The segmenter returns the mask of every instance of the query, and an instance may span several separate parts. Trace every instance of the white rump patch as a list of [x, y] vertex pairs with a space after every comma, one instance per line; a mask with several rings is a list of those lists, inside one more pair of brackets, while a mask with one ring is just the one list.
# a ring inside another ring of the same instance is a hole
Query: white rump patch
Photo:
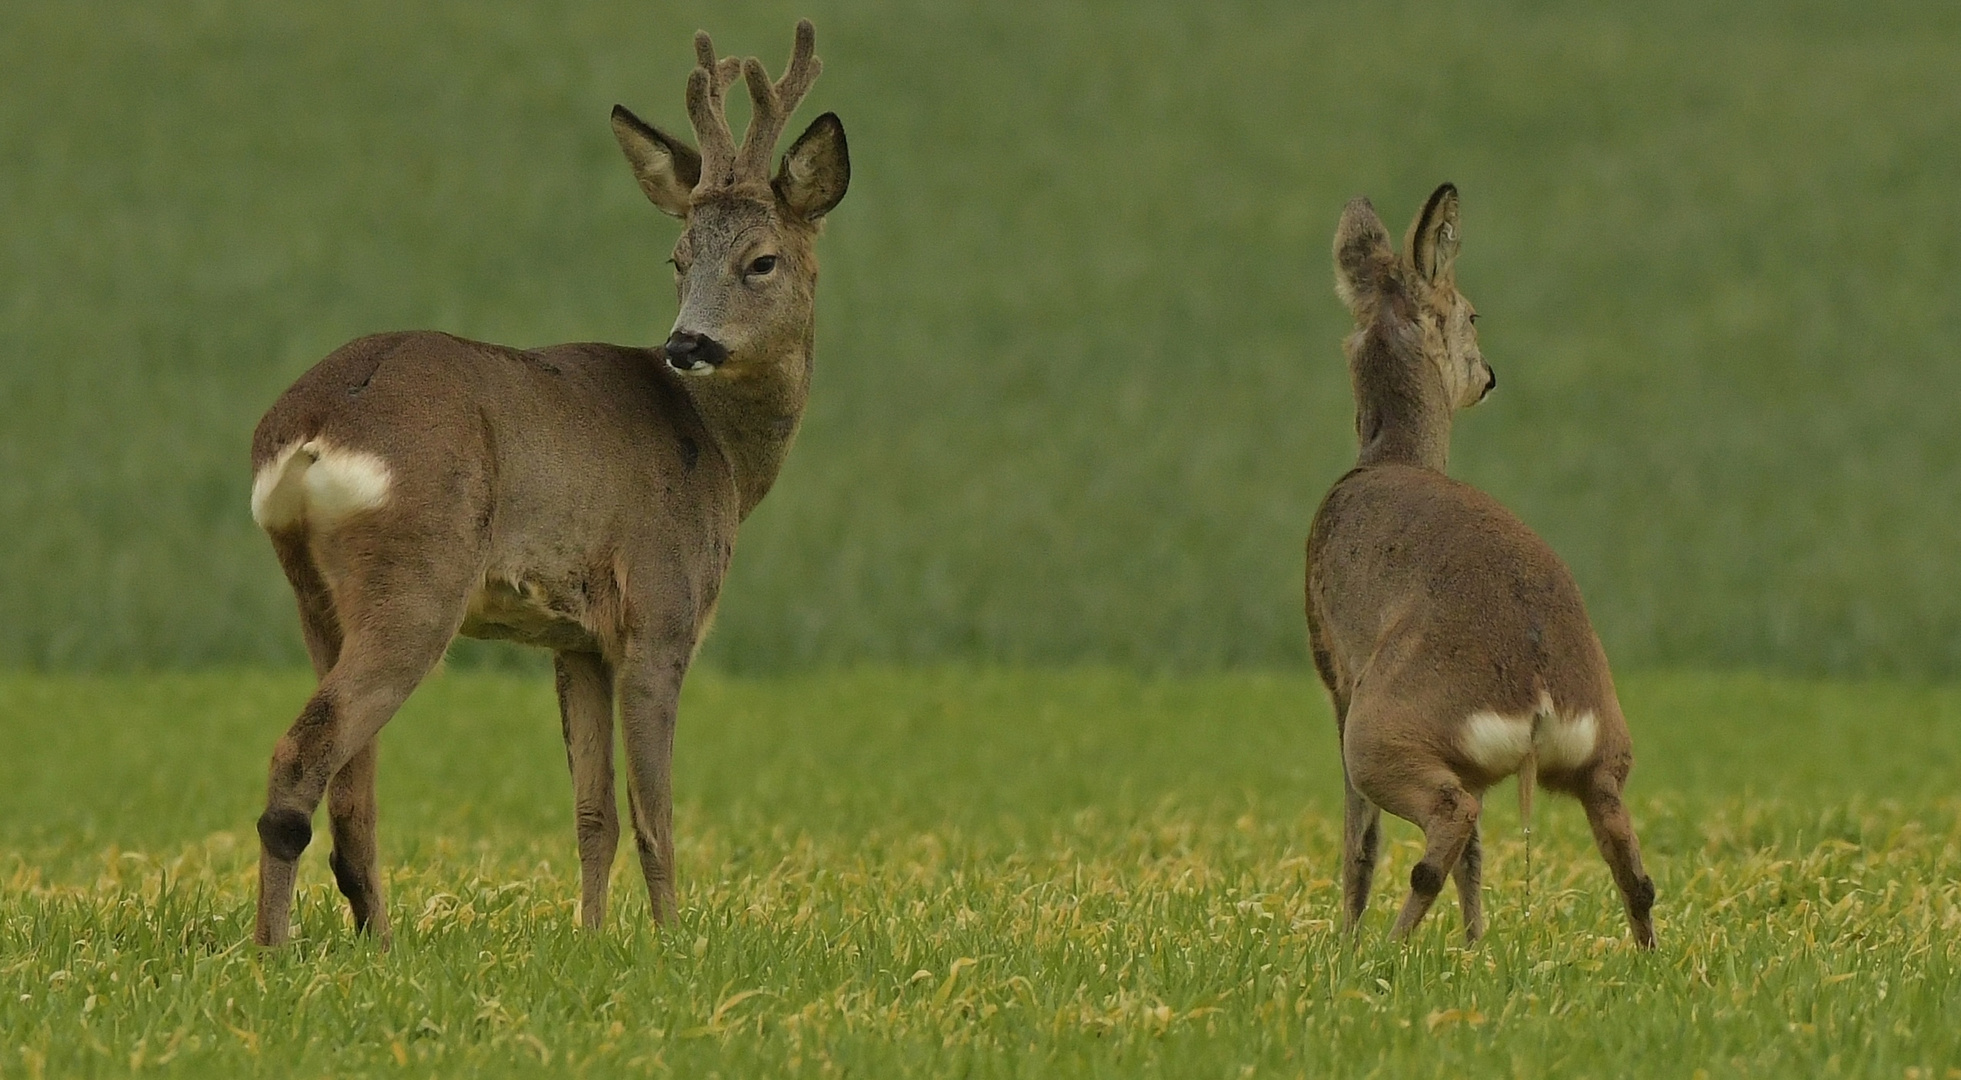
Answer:
[[1502, 776], [1516, 771], [1524, 761], [1528, 750], [1536, 750], [1537, 767], [1540, 772], [1554, 772], [1576, 768], [1592, 758], [1598, 730], [1594, 713], [1589, 710], [1570, 717], [1560, 717], [1546, 700], [1544, 712], [1520, 717], [1506, 717], [1490, 711], [1474, 712], [1467, 720], [1460, 741], [1466, 755], [1485, 771]]
[[291, 444], [280, 450], [274, 458], [259, 469], [254, 479], [250, 505], [253, 519], [262, 529], [271, 530], [286, 527], [296, 522], [302, 515], [304, 506], [301, 488], [297, 482], [288, 482], [287, 471], [301, 445]]
[[265, 530], [285, 529], [304, 521], [316, 527], [330, 526], [356, 513], [384, 505], [392, 482], [387, 464], [373, 453], [336, 447], [318, 438], [287, 446], [259, 470], [254, 480], [251, 502], [252, 518]]

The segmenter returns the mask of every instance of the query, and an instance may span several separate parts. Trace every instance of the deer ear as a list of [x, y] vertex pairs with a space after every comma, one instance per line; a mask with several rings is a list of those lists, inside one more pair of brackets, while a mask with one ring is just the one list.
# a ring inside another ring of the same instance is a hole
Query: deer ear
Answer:
[[690, 207], [690, 196], [700, 177], [701, 157], [694, 149], [642, 121], [623, 106], [615, 105], [611, 115], [612, 128], [640, 186], [653, 204], [663, 212], [675, 217], [685, 217]]
[[1458, 192], [1453, 184], [1445, 183], [1435, 190], [1411, 227], [1406, 249], [1412, 266], [1426, 281], [1435, 282], [1448, 278], [1451, 274], [1459, 247]]
[[1388, 231], [1366, 197], [1356, 197], [1344, 207], [1334, 240], [1334, 255], [1337, 294], [1352, 312], [1380, 290], [1395, 261]]
[[850, 167], [847, 143], [841, 122], [835, 114], [827, 112], [815, 120], [787, 151], [771, 187], [791, 211], [807, 221], [818, 221], [841, 201], [849, 185]]

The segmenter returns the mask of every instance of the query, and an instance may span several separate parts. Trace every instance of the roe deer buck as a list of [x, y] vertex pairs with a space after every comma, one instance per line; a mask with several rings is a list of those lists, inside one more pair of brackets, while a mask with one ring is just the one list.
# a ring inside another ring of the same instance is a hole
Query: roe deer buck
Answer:
[[1406, 938], [1429, 910], [1448, 874], [1456, 877], [1468, 942], [1481, 937], [1479, 816], [1483, 792], [1506, 776], [1517, 773], [1522, 818], [1529, 824], [1533, 783], [1578, 797], [1622, 896], [1636, 943], [1652, 949], [1654, 884], [1643, 872], [1636, 838], [1620, 794], [1633, 762], [1631, 744], [1605, 657], [1568, 570], [1549, 546], [1492, 498], [1445, 475], [1452, 414], [1480, 401], [1496, 383], [1476, 344], [1475, 311], [1456, 286], [1453, 267], [1459, 244], [1457, 191], [1449, 184], [1437, 188], [1410, 229], [1401, 259], [1369, 201], [1358, 198], [1346, 206], [1333, 244], [1338, 291], [1357, 322], [1345, 345], [1357, 410], [1358, 461], [1330, 490], [1314, 518], [1307, 544], [1306, 604], [1313, 659], [1334, 703], [1346, 779], [1342, 884], [1346, 927], [1355, 933], [1369, 898], [1383, 808], [1422, 827], [1427, 843], [1393, 933]]
[[[701, 152], [614, 107], [611, 127], [649, 200], [685, 223], [673, 252], [680, 311], [663, 348], [576, 343], [526, 351], [420, 331], [366, 337], [340, 348], [303, 376], [271, 407], [254, 434], [252, 515], [269, 535], [294, 592], [319, 687], [272, 753], [262, 840], [255, 940], [269, 946], [287, 939], [296, 860], [310, 841], [312, 813], [326, 796], [332, 833], [331, 868], [361, 930], [388, 938], [375, 838], [377, 734], [457, 635], [514, 640], [555, 650], [557, 690], [575, 796], [584, 926], [601, 926], [618, 835], [612, 757], [615, 700], [622, 720], [632, 824], [655, 920], [669, 920], [675, 908], [670, 770], [678, 691], [716, 604], [739, 524], [771, 487], [799, 424], [811, 376], [817, 231], [848, 188], [849, 160], [842, 124], [827, 112], [793, 144], [773, 178], [767, 169], [782, 128], [820, 71], [811, 23], [802, 21], [786, 75], [772, 84], [759, 59], [719, 58], [701, 32], [685, 101]], [[723, 110], [725, 90], [742, 76], [755, 106], [743, 144], [736, 147]]]

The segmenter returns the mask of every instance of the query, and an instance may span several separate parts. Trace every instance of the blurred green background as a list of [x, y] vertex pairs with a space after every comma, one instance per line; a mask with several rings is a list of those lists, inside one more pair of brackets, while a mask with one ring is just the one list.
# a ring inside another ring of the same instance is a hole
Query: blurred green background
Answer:
[[1326, 250], [1340, 206], [1364, 192], [1398, 225], [1445, 178], [1464, 189], [1466, 246], [1460, 265], [1502, 392], [1458, 424], [1452, 470], [1510, 504], [1570, 561], [1617, 663], [1946, 678], [1961, 674], [1961, 92], [1961, 7], [1951, 3], [1188, 3], [621, 3], [8, 0], [0, 9], [0, 665], [85, 669], [303, 662], [289, 594], [247, 511], [249, 431], [283, 386], [341, 341], [374, 330], [422, 326], [521, 345], [592, 339], [654, 343], [673, 317], [665, 257], [677, 229], [637, 192], [604, 120], [615, 100], [678, 132], [693, 29], [780, 66], [796, 16], [813, 16], [827, 68], [800, 120], [835, 109], [851, 133], [855, 183], [824, 238], [817, 384], [802, 438], [779, 485], [746, 527], [706, 662], [738, 673], [872, 661], [1091, 662], [1157, 669], [1303, 665], [1300, 545], [1318, 497], [1352, 459], [1351, 410]]

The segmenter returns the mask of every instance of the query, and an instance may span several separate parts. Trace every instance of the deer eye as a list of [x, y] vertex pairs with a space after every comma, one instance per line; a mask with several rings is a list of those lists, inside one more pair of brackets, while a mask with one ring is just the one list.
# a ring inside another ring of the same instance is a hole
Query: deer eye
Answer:
[[757, 258], [750, 263], [746, 270], [747, 274], [755, 276], [767, 275], [776, 267], [777, 257], [773, 255], [765, 255]]
[[1477, 324], [1479, 317], [1477, 313], [1471, 313], [1468, 317], [1469, 323], [1474, 326]]

